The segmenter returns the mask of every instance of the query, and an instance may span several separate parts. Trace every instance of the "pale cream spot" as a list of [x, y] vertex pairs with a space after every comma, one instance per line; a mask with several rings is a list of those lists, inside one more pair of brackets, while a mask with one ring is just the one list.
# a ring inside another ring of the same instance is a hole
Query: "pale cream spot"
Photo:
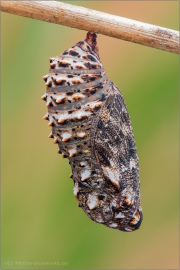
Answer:
[[86, 133], [82, 131], [80, 132], [78, 132], [77, 135], [79, 138], [84, 138], [86, 135]]
[[76, 148], [73, 148], [68, 150], [69, 154], [69, 157], [73, 157], [77, 152]]
[[59, 123], [63, 123], [65, 120], [70, 119], [70, 118], [68, 113], [62, 113], [58, 115], [54, 115], [55, 118], [59, 120], [58, 121]]
[[54, 122], [54, 117], [53, 119], [52, 115], [48, 114], [48, 117], [49, 121], [48, 126], [52, 126], [52, 125]]
[[73, 191], [73, 193], [76, 198], [77, 199], [78, 199], [78, 195], [77, 197], [78, 193], [78, 187], [79, 186], [75, 185]]
[[57, 115], [58, 114], [54, 114], [52, 115], [56, 118], [54, 119], [57, 119], [59, 123], [63, 123], [64, 121], [72, 119], [76, 119], [76, 118], [80, 120], [85, 116], [87, 116], [91, 115], [91, 112], [87, 111], [89, 112], [87, 112], [83, 110], [79, 110], [71, 114], [68, 114], [67, 111], [63, 112], [61, 112], [61, 113]]
[[[83, 106], [87, 106], [92, 109], [102, 106], [103, 102], [99, 101], [100, 102], [94, 101], [90, 101], [92, 102], [89, 102], [85, 105]], [[89, 100], [91, 100], [91, 96], [90, 95]], [[93, 94], [92, 97], [93, 99]]]
[[88, 116], [92, 113], [84, 111], [82, 110], [83, 111], [78, 110], [78, 111], [74, 113], [69, 116], [68, 114], [67, 117], [68, 115], [67, 119], [70, 118], [71, 119], [75, 119], [76, 118], [80, 120], [81, 119], [86, 116]]
[[129, 134], [129, 125], [128, 127], [126, 123], [124, 124], [122, 124], [122, 129], [125, 136]]
[[96, 218], [96, 222], [101, 223], [105, 222], [104, 221], [100, 216]]
[[74, 83], [72, 82], [78, 80], [80, 84], [81, 83], [85, 83], [84, 82], [80, 77], [81, 76], [76, 75], [72, 77], [74, 78], [68, 78], [68, 81], [67, 79], [67, 78], [66, 74], [58, 74], [57, 76], [55, 75], [52, 77], [57, 81], [55, 82], [59, 83], [63, 80], [67, 81], [72, 85]]
[[125, 231], [130, 232], [134, 231], [133, 230], [129, 228], [125, 228]]
[[80, 161], [80, 166], [83, 167], [87, 166], [87, 162], [82, 161], [81, 163]]
[[65, 132], [61, 134], [62, 140], [64, 142], [68, 141], [71, 137], [72, 135], [72, 134], [68, 132]]
[[90, 152], [87, 148], [87, 150], [82, 151], [86, 154], [90, 154]]
[[107, 176], [110, 180], [118, 189], [120, 188], [119, 181], [119, 174], [118, 174], [116, 169], [115, 169], [110, 166], [105, 166], [107, 167], [102, 166], [103, 173]]
[[64, 99], [66, 98], [66, 95], [64, 94], [60, 95], [56, 98], [56, 103], [61, 103], [63, 100]]
[[97, 196], [95, 195], [93, 195], [89, 194], [87, 202], [87, 204], [90, 210], [91, 210], [95, 208], [99, 205], [99, 201]]
[[49, 86], [49, 83], [53, 81], [50, 79], [52, 78], [48, 77], [46, 82], [45, 85], [48, 86]]
[[112, 201], [111, 205], [116, 208], [118, 205], [116, 201]]
[[48, 95], [47, 94], [46, 102], [46, 106], [47, 108], [50, 104], [52, 100], [50, 96]]
[[123, 165], [121, 165], [122, 172], [124, 172], [128, 170], [128, 168]]
[[120, 213], [119, 213], [115, 215], [115, 218], [121, 218], [119, 219], [125, 218], [124, 214]]
[[54, 122], [54, 120], [53, 116], [49, 114], [48, 117], [50, 122]]
[[[93, 102], [91, 103], [90, 104], [90, 108], [94, 109], [95, 108], [101, 107], [103, 102]], [[91, 97], [90, 96], [90, 98], [91, 98]]]
[[109, 223], [109, 227], [113, 228], [117, 228], [118, 226], [118, 224], [114, 223], [110, 224]]
[[54, 144], [58, 143], [58, 137], [56, 136], [54, 136]]
[[83, 170], [81, 173], [81, 181], [84, 181], [88, 179], [91, 175], [91, 171], [87, 170]]
[[74, 118], [78, 117], [76, 118], [80, 120], [85, 116], [88, 116], [92, 113], [84, 111], [83, 111], [78, 111], [77, 113], [73, 114], [72, 115], [72, 119], [74, 115]]
[[130, 169], [135, 168], [136, 168], [136, 163], [134, 159], [130, 159]]

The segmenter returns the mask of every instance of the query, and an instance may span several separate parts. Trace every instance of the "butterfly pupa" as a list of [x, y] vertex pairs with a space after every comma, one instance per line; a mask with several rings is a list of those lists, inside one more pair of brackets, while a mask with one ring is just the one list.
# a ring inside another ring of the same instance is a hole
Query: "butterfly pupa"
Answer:
[[142, 220], [142, 209], [140, 203], [140, 194], [139, 169], [137, 153], [129, 115], [122, 95], [118, 88], [107, 77], [105, 71], [101, 63], [95, 33], [88, 32], [85, 40], [79, 42], [58, 56], [50, 58], [50, 68], [49, 73], [43, 77], [46, 87], [46, 92], [41, 98], [45, 100], [48, 111], [43, 119], [48, 120], [51, 131], [49, 137], [54, 139], [54, 143], [58, 144], [58, 151], [63, 157], [68, 159], [72, 169], [72, 176], [74, 183], [74, 188], [73, 192], [78, 204], [88, 216], [94, 221], [114, 229], [129, 232], [136, 230], [140, 227]]

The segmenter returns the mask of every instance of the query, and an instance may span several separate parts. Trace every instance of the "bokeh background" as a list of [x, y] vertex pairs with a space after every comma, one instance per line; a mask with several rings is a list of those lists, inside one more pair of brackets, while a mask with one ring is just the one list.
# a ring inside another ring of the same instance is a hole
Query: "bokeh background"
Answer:
[[[78, 41], [85, 38], [86, 32], [66, 27], [3, 13], [1, 13], [1, 44], [2, 70], [1, 74], [2, 90], [2, 185], [2, 269], [95, 269], [178, 269], [178, 118], [178, 55], [100, 35], [98, 37], [98, 43], [101, 59], [108, 76], [121, 90], [125, 99], [131, 118], [140, 161], [141, 198], [144, 215], [144, 219], [141, 229], [132, 233], [126, 233], [111, 229], [91, 221], [78, 206], [73, 194], [73, 183], [69, 176], [71, 170], [67, 160], [57, 154], [57, 146], [47, 137], [50, 132], [47, 122], [42, 119], [46, 111], [45, 103], [40, 98], [46, 90], [41, 77], [49, 72], [49, 57], [58, 55]], [[117, 2], [109, 1], [66, 1], [74, 4], [177, 30], [179, 17], [178, 12], [178, 1], [121, 1]]]

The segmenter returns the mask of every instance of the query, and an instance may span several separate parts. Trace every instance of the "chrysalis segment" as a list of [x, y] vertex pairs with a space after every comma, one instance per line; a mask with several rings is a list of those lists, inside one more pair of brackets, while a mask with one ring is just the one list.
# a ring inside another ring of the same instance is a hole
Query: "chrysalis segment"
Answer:
[[50, 58], [50, 71], [43, 78], [47, 87], [46, 92], [41, 98], [46, 101], [48, 111], [43, 119], [50, 121], [48, 125], [52, 127], [52, 131], [48, 137], [54, 139], [54, 143], [58, 144], [58, 153], [61, 153], [64, 158], [68, 158], [72, 169], [72, 176], [74, 183], [74, 196], [78, 200], [78, 204], [91, 219], [112, 228], [128, 232], [136, 230], [140, 227], [142, 220], [142, 210], [140, 204], [139, 181], [139, 169], [138, 160], [135, 143], [130, 120], [124, 100], [118, 88], [111, 82], [107, 78], [99, 57], [95, 33], [89, 32], [85, 40], [78, 43], [57, 57]]

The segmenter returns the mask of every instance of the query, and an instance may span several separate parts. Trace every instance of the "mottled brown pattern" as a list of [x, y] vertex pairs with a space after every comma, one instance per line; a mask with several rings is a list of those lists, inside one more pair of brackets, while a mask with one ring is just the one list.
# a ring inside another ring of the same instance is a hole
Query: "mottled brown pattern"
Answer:
[[74, 183], [74, 196], [78, 200], [78, 204], [91, 219], [112, 228], [127, 232], [136, 230], [140, 227], [142, 220], [142, 210], [140, 204], [139, 181], [139, 169], [138, 160], [135, 143], [130, 120], [124, 100], [118, 88], [106, 77], [105, 72], [100, 61], [95, 33], [89, 32], [85, 40], [79, 42], [59, 56], [50, 58], [50, 72], [42, 78], [46, 81], [47, 90], [41, 99], [45, 100], [48, 111], [44, 118], [49, 120], [49, 126], [52, 126], [52, 131], [48, 137], [54, 138], [54, 143], [58, 143], [58, 153], [61, 153], [64, 158], [68, 157], [72, 170], [72, 176]]

